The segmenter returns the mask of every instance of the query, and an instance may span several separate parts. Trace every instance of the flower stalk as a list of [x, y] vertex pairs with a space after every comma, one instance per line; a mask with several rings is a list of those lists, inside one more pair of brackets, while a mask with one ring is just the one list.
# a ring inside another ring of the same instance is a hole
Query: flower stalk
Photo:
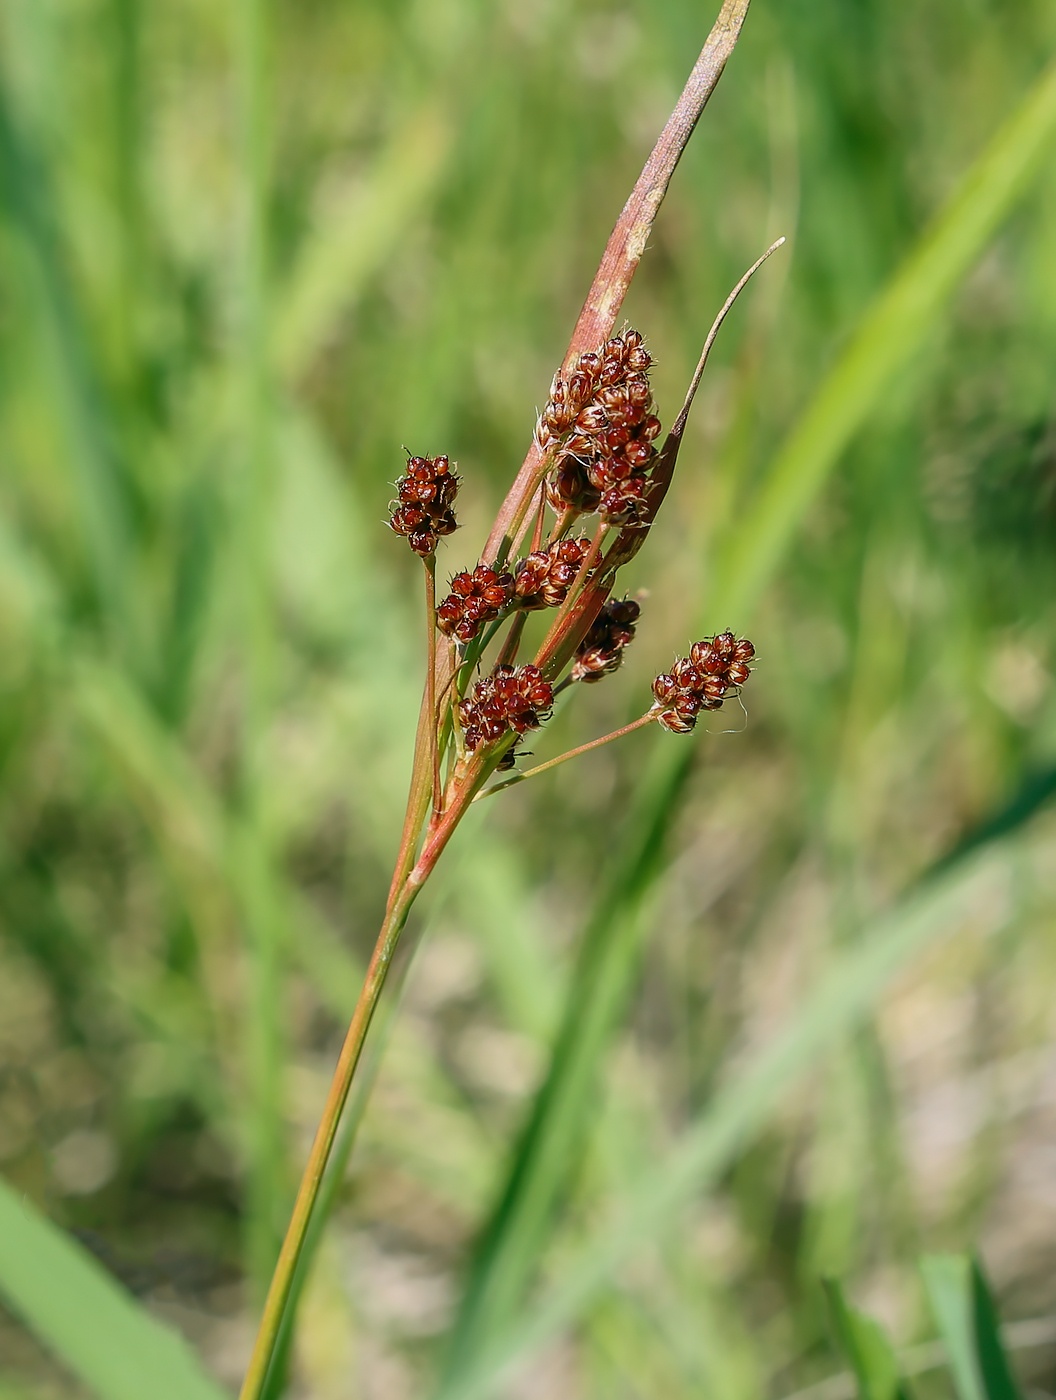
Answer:
[[501, 782], [477, 794], [473, 801], [480, 801], [510, 787], [621, 738], [650, 723], [658, 721], [658, 714], [651, 710], [639, 718], [606, 735], [585, 743], [558, 756]]
[[[679, 734], [692, 729], [698, 710], [715, 708], [747, 678], [751, 644], [728, 633], [701, 642], [655, 683], [652, 709], [628, 725], [484, 790], [493, 774], [513, 769], [520, 738], [549, 719], [555, 696], [576, 682], [596, 682], [618, 669], [639, 617], [638, 602], [611, 597], [618, 571], [640, 550], [671, 483], [685, 422], [719, 326], [742, 287], [778, 243], [748, 271], [715, 320], [681, 411], [659, 451], [653, 444], [660, 432], [648, 380], [651, 359], [637, 330], [612, 331], [674, 169], [735, 44], [750, 0], [726, 0], [687, 84], [613, 231], [526, 456], [499, 511], [476, 567], [452, 578], [450, 594], [437, 605], [435, 572], [437, 545], [458, 526], [454, 506], [461, 483], [448, 457], [410, 457], [391, 510], [390, 526], [424, 562], [427, 629], [425, 677], [405, 819], [384, 919], [341, 1052], [274, 1273], [240, 1400], [259, 1400], [264, 1393], [295, 1274], [353, 1078], [409, 911], [471, 803], [655, 722]], [[529, 613], [550, 608], [557, 611], [530, 663], [518, 662]], [[580, 515], [600, 516], [592, 537], [571, 533]], [[531, 531], [531, 549], [521, 561], [515, 554]], [[547, 535], [547, 509], [555, 516]]]

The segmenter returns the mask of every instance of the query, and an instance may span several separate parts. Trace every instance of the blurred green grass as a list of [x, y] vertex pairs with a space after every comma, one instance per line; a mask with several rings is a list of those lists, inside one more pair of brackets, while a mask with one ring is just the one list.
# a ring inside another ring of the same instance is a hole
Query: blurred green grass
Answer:
[[[381, 908], [398, 836], [421, 674], [416, 570], [381, 525], [404, 445], [459, 458], [466, 508], [440, 568], [469, 564], [522, 450], [608, 230], [713, 17], [688, 4], [339, 4], [146, 7], [138, 0], [8, 0], [0, 16], [0, 1151], [3, 1173], [188, 1335], [222, 1381], [237, 1380], [251, 1315]], [[650, 677], [700, 625], [749, 627], [761, 652], [743, 735], [698, 735], [677, 808], [663, 807], [666, 857], [634, 918], [624, 1014], [602, 1040], [602, 1071], [555, 1186], [559, 1229], [529, 1235], [527, 1324], [576, 1279], [592, 1240], [840, 958], [847, 958], [918, 876], [1053, 761], [1055, 227], [1051, 157], [842, 458], [748, 618], [728, 561], [752, 547], [774, 453], [923, 229], [1056, 50], [1056, 16], [1038, 3], [755, 3], [743, 40], [683, 162], [626, 309], [657, 357], [656, 396], [670, 419], [712, 314], [744, 266], [779, 232], [791, 239], [726, 326], [692, 423], [671, 504], [628, 582], [650, 592], [626, 670], [569, 705], [535, 747], [543, 757], [637, 713]], [[780, 1101], [719, 1172], [508, 1384], [508, 1394], [777, 1396], [835, 1370], [818, 1277], [843, 1274], [902, 1344], [931, 1333], [911, 1262], [919, 1250], [980, 1244], [1010, 1316], [1050, 1312], [1054, 1197], [1044, 1178], [1051, 1111], [1053, 820], [1042, 812], [1012, 832], [970, 909], [951, 916], [946, 939]], [[575, 960], [603, 871], [621, 870], [673, 741], [650, 731], [515, 793], [464, 831], [421, 915], [428, 929], [327, 1241], [306, 1292], [293, 1366], [298, 1395], [421, 1395], [439, 1367], [477, 1233], [495, 1205], [569, 988], [597, 989]], [[11, 1318], [0, 1335], [0, 1382], [27, 1394], [74, 1393]], [[1042, 1390], [1052, 1353], [1027, 1357]]]

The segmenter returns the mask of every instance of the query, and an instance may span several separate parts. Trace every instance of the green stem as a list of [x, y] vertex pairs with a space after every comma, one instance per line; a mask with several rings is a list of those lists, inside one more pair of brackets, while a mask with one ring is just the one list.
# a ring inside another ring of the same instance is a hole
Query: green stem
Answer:
[[576, 521], [583, 512], [575, 506], [566, 506], [559, 517], [555, 521], [547, 540], [548, 548], [565, 537]]
[[[265, 1303], [262, 1319], [239, 1400], [260, 1400], [282, 1327], [283, 1319], [313, 1211], [361, 1053], [410, 908], [474, 796], [494, 768], [498, 754], [474, 759], [465, 770], [447, 811], [431, 822], [420, 857], [394, 890], [341, 1051]], [[428, 804], [429, 772], [422, 762], [421, 727], [407, 818], [408, 830]], [[407, 831], [401, 852], [408, 847]]]
[[530, 505], [509, 553], [515, 560], [530, 526], [533, 532], [533, 541], [530, 548], [533, 552], [539, 548], [546, 505], [546, 493], [545, 482], [541, 481], [536, 493], [539, 500], [534, 523], [531, 518]]
[[275, 878], [275, 836], [269, 816], [264, 775], [269, 726], [273, 712], [275, 664], [269, 551], [274, 499], [274, 400], [269, 352], [270, 288], [267, 208], [271, 157], [269, 60], [271, 17], [267, 0], [241, 0], [235, 11], [239, 121], [241, 251], [238, 286], [239, 380], [242, 451], [237, 474], [234, 546], [240, 592], [239, 629], [243, 683], [243, 708], [237, 774], [236, 856], [240, 913], [250, 954], [246, 1023], [247, 1097], [247, 1164], [245, 1238], [247, 1268], [257, 1299], [264, 1294], [279, 1245], [286, 1192], [284, 1127], [281, 1109], [281, 1078], [284, 1053], [283, 1012], [283, 913]]
[[411, 959], [404, 944], [404, 954], [388, 982], [385, 1001], [375, 1016], [371, 1041], [359, 1065], [354, 1086], [342, 1116], [341, 1130], [335, 1142], [292, 1279], [283, 1316], [273, 1349], [261, 1400], [280, 1400], [294, 1329], [298, 1304], [329, 1217], [337, 1201], [356, 1139], [396, 1017]]
[[429, 807], [431, 788], [431, 775], [428, 762], [428, 727], [431, 722], [429, 690], [427, 683], [423, 696], [416, 738], [414, 762], [401, 841], [388, 898], [388, 908], [395, 901], [398, 892], [414, 864], [415, 853]]
[[267, 1296], [256, 1342], [240, 1394], [240, 1400], [260, 1400], [312, 1213], [369, 1026], [384, 984], [396, 944], [421, 882], [412, 885], [410, 875], [386, 915], [338, 1061]]

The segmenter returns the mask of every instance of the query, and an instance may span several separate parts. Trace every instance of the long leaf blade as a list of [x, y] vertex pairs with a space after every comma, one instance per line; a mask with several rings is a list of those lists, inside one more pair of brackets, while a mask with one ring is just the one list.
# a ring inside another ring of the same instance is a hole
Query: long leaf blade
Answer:
[[977, 1259], [971, 1262], [970, 1288], [977, 1360], [988, 1400], [1021, 1400], [1021, 1394], [1013, 1376], [1001, 1337], [998, 1317], [982, 1267]]
[[85, 1383], [106, 1400], [224, 1400], [225, 1392], [206, 1374], [184, 1340], [146, 1312], [81, 1246], [62, 1232], [0, 1178], [0, 1293], [38, 1336]]
[[[1056, 125], [1056, 62], [1045, 72], [968, 172], [957, 191], [867, 315], [786, 442], [755, 505], [740, 524], [735, 547], [720, 563], [716, 594], [707, 611], [725, 619], [751, 610], [817, 491], [855, 431], [874, 408], [893, 374], [908, 360], [937, 321], [945, 303], [1023, 189]], [[485, 1299], [497, 1270], [509, 1265], [522, 1287], [531, 1270], [530, 1250], [523, 1245], [522, 1214], [515, 1199], [518, 1179], [527, 1176], [527, 1154], [541, 1154], [557, 1124], [545, 1122], [550, 1081], [541, 1094], [537, 1115], [514, 1162], [506, 1195], [488, 1229], [456, 1330], [441, 1395], [449, 1394], [461, 1370], [491, 1346], [501, 1310], [488, 1307]], [[650, 789], [646, 807], [640, 801], [628, 824], [629, 831], [655, 832], [658, 812], [665, 827], [688, 771], [686, 756], [671, 751], [658, 760], [658, 780]], [[657, 860], [645, 870], [634, 900], [640, 904], [664, 866]], [[608, 942], [608, 957], [630, 965], [624, 938]], [[607, 986], [605, 949], [592, 973], [593, 986]], [[540, 1225], [546, 1211], [533, 1211], [536, 1256], [541, 1249]], [[619, 1012], [614, 999], [604, 1019], [610, 1026]], [[546, 1193], [552, 1198], [560, 1177], [554, 1169]], [[505, 1308], [516, 1291], [512, 1279], [507, 1281]], [[555, 1052], [555, 1075], [568, 1057]]]
[[879, 1325], [847, 1303], [840, 1285], [835, 1279], [825, 1279], [824, 1287], [834, 1334], [850, 1363], [858, 1384], [859, 1400], [897, 1400], [899, 1393], [897, 1361], [893, 1350]]
[[777, 455], [760, 492], [747, 509], [718, 569], [717, 586], [708, 610], [717, 617], [742, 617], [753, 609], [810, 504], [855, 433], [861, 428], [896, 373], [912, 359], [938, 320], [946, 304], [1024, 190], [1056, 128], [1056, 65], [1053, 61], [986, 147], [927, 231], [865, 315]]
[[959, 1400], [987, 1400], [976, 1354], [971, 1285], [971, 1263], [965, 1255], [929, 1255], [921, 1259], [921, 1270], [933, 1315], [947, 1350], [949, 1368]]

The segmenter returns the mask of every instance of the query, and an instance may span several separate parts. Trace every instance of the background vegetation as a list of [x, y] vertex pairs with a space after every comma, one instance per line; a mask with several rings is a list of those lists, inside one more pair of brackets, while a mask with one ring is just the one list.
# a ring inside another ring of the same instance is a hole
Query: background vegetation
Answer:
[[[574, 697], [533, 747], [544, 758], [642, 712], [650, 678], [695, 636], [730, 625], [759, 646], [745, 730], [680, 740], [650, 730], [508, 795], [466, 826], [414, 918], [420, 947], [328, 1232], [303, 1296], [290, 1394], [322, 1400], [468, 1395], [494, 1361], [516, 1355], [499, 1395], [779, 1398], [839, 1371], [820, 1279], [832, 1275], [906, 1347], [936, 1335], [914, 1260], [921, 1251], [980, 1247], [1006, 1319], [1056, 1314], [1054, 821], [1056, 502], [1056, 193], [1051, 154], [972, 165], [1056, 52], [1056, 10], [1043, 0], [756, 0], [743, 39], [679, 171], [626, 309], [657, 357], [656, 398], [670, 421], [712, 315], [741, 270], [779, 233], [790, 236], [723, 331], [664, 515], [633, 567], [644, 618], [622, 674]], [[0, 48], [0, 1161], [14, 1201], [38, 1205], [193, 1346], [222, 1385], [237, 1385], [271, 1258], [379, 918], [397, 842], [421, 680], [419, 565], [382, 526], [403, 447], [459, 459], [464, 527], [441, 554], [441, 571], [470, 565], [527, 439], [608, 231], [714, 17], [690, 0], [466, 1], [5, 0]], [[85, 1395], [90, 1324], [69, 1306], [52, 1334], [14, 1281], [9, 1229], [0, 1346], [3, 1400]], [[931, 263], [918, 261], [923, 232], [972, 167], [991, 201], [985, 218], [953, 220]], [[1015, 1364], [1036, 1391], [1056, 1388], [1056, 1331], [1036, 1325]], [[906, 296], [885, 321], [867, 313], [912, 258]], [[945, 1378], [925, 1372], [919, 1394], [945, 1395]], [[1052, 118], [1034, 113], [1036, 156]]]

